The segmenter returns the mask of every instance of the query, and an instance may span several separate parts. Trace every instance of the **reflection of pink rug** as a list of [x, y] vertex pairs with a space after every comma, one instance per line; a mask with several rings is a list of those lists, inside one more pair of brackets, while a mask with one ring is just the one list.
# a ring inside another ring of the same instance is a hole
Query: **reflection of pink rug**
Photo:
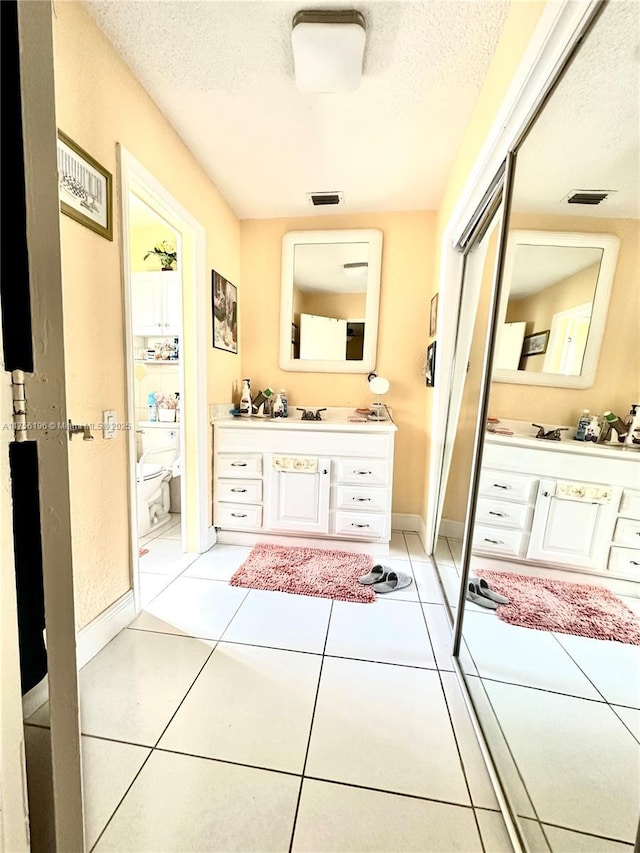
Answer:
[[492, 589], [510, 598], [510, 605], [499, 605], [496, 612], [500, 619], [511, 624], [534, 629], [564, 633], [631, 644], [640, 645], [640, 620], [619, 598], [607, 589], [591, 585], [523, 575], [516, 573], [482, 570], [475, 573], [484, 578]]
[[249, 556], [231, 578], [230, 585], [320, 597], [352, 602], [371, 602], [375, 600], [375, 594], [370, 587], [359, 584], [357, 579], [370, 571], [374, 561], [369, 555], [332, 550], [327, 550], [266, 544], [255, 545]]

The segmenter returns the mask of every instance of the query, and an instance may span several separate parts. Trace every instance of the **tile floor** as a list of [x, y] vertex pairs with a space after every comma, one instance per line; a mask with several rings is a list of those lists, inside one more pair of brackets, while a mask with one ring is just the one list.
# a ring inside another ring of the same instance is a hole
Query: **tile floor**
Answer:
[[[546, 840], [528, 829], [533, 849], [613, 851], [632, 850], [640, 811], [640, 646], [520, 628], [500, 621], [493, 612], [467, 602], [463, 634], [468, 649], [469, 673], [473, 683], [481, 678], [490, 704], [507, 741], [530, 802], [518, 806], [519, 814], [540, 819]], [[451, 539], [440, 539], [436, 556], [441, 579], [451, 606], [457, 610], [461, 542]], [[620, 596], [630, 608], [640, 612], [640, 599]]]
[[[414, 585], [369, 605], [229, 587], [228, 580], [249, 553], [249, 548], [218, 545], [202, 556], [183, 555], [170, 529], [144, 545], [150, 549], [141, 562], [145, 606], [138, 618], [80, 671], [80, 685], [88, 850], [102, 851], [381, 851], [390, 852], [508, 851], [512, 850], [449, 657], [450, 635], [434, 571], [415, 534], [394, 532], [389, 562], [414, 576]], [[45, 705], [29, 719], [27, 729], [36, 740], [48, 723]]]

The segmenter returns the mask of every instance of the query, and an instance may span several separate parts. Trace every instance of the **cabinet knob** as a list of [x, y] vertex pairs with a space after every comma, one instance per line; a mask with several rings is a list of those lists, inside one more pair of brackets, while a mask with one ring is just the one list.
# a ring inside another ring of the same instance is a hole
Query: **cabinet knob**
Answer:
[[493, 544], [499, 545], [503, 545], [504, 543], [503, 541], [486, 538], [484, 538], [484, 541]]
[[239, 518], [246, 518], [248, 514], [244, 513], [238, 513], [232, 512], [231, 515], [232, 517]]
[[358, 523], [352, 522], [352, 525], [350, 526], [353, 526], [357, 528], [367, 528], [371, 525], [364, 523]]
[[505, 490], [509, 490], [511, 487], [508, 485], [507, 485], [495, 483], [493, 485], [495, 488], [499, 488]]
[[354, 474], [366, 476], [369, 475], [369, 477], [372, 473], [371, 471], [357, 470], [359, 471], [354, 471]]
[[499, 517], [504, 517], [508, 516], [508, 514], [504, 512], [490, 511], [489, 511], [488, 515], [491, 515]]
[[630, 560], [630, 565], [640, 566], [640, 562], [634, 560]]
[[246, 493], [247, 489], [245, 488], [233, 488], [232, 487], [231, 492], [236, 493]]
[[327, 469], [323, 469], [322, 474], [324, 475], [328, 474], [328, 470]]
[[353, 500], [357, 502], [364, 502], [371, 501], [371, 498], [369, 497], [354, 497]]
[[229, 464], [232, 467], [246, 467], [248, 463], [244, 462], [233, 462]]
[[547, 491], [543, 491], [545, 492], [542, 492], [542, 496], [545, 497], [550, 497], [551, 495], [551, 493]]

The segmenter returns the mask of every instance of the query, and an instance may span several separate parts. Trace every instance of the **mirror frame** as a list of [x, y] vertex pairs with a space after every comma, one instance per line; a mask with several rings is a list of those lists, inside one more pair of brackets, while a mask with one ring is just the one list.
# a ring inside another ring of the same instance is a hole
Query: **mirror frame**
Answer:
[[[383, 232], [376, 229], [352, 229], [348, 230], [316, 230], [287, 232], [282, 239], [282, 262], [279, 363], [280, 369], [289, 371], [335, 373], [368, 373], [374, 371], [376, 367], [382, 255]], [[368, 272], [365, 308], [365, 331], [363, 347], [363, 359], [346, 361], [301, 359], [291, 359], [291, 327], [293, 312], [293, 281], [295, 245], [303, 244], [365, 243], [369, 243]]]
[[[504, 264], [504, 285], [510, 283], [514, 264], [516, 246], [525, 244], [533, 245], [601, 248], [603, 253], [595, 289], [590, 326], [580, 375], [567, 375], [529, 371], [494, 369], [491, 380], [495, 382], [579, 389], [593, 387], [595, 380], [599, 355], [604, 333], [609, 302], [617, 262], [620, 240], [616, 235], [600, 233], [522, 230], [513, 229], [509, 232]], [[503, 286], [498, 321], [499, 330], [505, 322], [510, 288]]]

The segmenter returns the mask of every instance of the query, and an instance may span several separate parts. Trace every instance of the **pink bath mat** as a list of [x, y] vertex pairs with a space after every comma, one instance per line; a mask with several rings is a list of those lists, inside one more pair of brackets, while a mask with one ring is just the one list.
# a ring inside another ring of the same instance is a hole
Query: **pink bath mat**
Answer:
[[368, 573], [373, 565], [373, 559], [369, 555], [332, 550], [264, 544], [254, 546], [246, 561], [238, 569], [230, 580], [230, 585], [319, 597], [351, 602], [369, 603], [375, 601], [375, 594], [371, 588], [358, 583], [358, 578]]
[[493, 590], [506, 596], [511, 602], [507, 605], [499, 605], [496, 612], [499, 618], [508, 623], [528, 628], [576, 635], [631, 644], [640, 645], [640, 620], [618, 597], [607, 589], [591, 585], [497, 571], [482, 570], [476, 572], [477, 576], [484, 578]]

